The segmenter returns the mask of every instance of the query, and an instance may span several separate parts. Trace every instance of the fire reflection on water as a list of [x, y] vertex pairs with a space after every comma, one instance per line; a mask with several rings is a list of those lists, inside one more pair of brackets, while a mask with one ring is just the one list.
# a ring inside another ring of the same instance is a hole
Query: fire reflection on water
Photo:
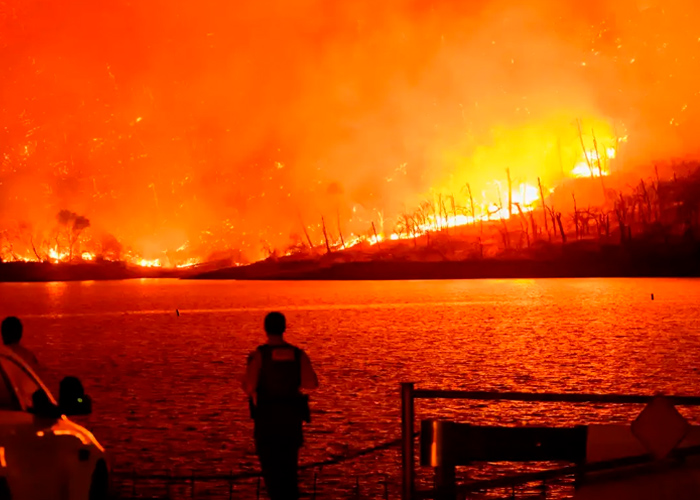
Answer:
[[[51, 373], [79, 375], [95, 402], [95, 414], [87, 419], [89, 429], [116, 455], [120, 466], [145, 470], [181, 467], [228, 470], [255, 467], [246, 401], [236, 381], [248, 352], [263, 340], [261, 319], [269, 309], [283, 310], [289, 318], [288, 340], [307, 350], [321, 377], [321, 389], [312, 396], [314, 415], [303, 454], [303, 461], [327, 459], [331, 449], [369, 446], [398, 438], [398, 383], [413, 380], [419, 387], [525, 391], [695, 394], [700, 381], [695, 365], [700, 353], [700, 283], [694, 280], [656, 279], [561, 279], [557, 280], [485, 280], [469, 281], [330, 283], [197, 282], [168, 280], [81, 283], [0, 285], [0, 314], [16, 314], [25, 321], [25, 341]], [[545, 424], [562, 425], [585, 422], [628, 421], [640, 410], [636, 407], [611, 408], [580, 405], [497, 403], [419, 402], [418, 418], [435, 416], [488, 425]], [[375, 469], [394, 474], [398, 458], [390, 453], [379, 462], [348, 464], [352, 472]], [[696, 422], [700, 415], [683, 409]]]

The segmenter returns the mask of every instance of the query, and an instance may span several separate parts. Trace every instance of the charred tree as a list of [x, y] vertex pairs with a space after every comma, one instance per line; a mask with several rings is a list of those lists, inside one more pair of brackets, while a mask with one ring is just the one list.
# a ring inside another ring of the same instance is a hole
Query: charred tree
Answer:
[[585, 160], [590, 172], [591, 177], [593, 178], [595, 177], [591, 161], [585, 147], [585, 144], [583, 138], [581, 123], [580, 119], [577, 119], [576, 121], [578, 129], [579, 138]]
[[[90, 221], [85, 217], [69, 210], [63, 209], [58, 213], [57, 218], [60, 227], [64, 228], [68, 242], [68, 259], [70, 263], [73, 259], [73, 254], [74, 248], [79, 239], [82, 232], [90, 226]], [[59, 236], [57, 233], [56, 241], [58, 247]]]
[[381, 250], [381, 243], [379, 237], [377, 233], [376, 228], [374, 221], [373, 220], [371, 224], [375, 239], [376, 243], [378, 248]]
[[576, 238], [578, 241], [581, 237], [581, 231], [579, 227], [580, 219], [579, 213], [575, 196], [575, 195], [572, 191], [573, 206], [574, 210], [573, 219], [575, 226], [575, 232]]
[[[469, 195], [472, 218], [473, 223], [477, 222], [476, 221], [476, 215], [474, 206], [474, 202], [472, 192], [470, 185], [471, 184], [467, 184], [468, 195]], [[483, 236], [483, 218], [480, 218], [480, 242], [481, 240], [481, 236]]]
[[314, 248], [314, 247], [306, 226], [303, 221], [300, 213], [299, 212], [298, 216], [300, 224], [302, 228], [310, 249], [312, 252]]
[[339, 234], [340, 239], [342, 247], [342, 250], [346, 248], [343, 235], [342, 234], [341, 224], [340, 219], [340, 214], [338, 209], [337, 212], [337, 223]]
[[615, 212], [617, 219], [619, 228], [620, 236], [620, 243], [625, 244], [631, 236], [631, 232], [627, 229], [627, 218], [628, 208], [622, 193], [619, 193], [619, 198], [616, 202], [615, 208]]
[[599, 176], [601, 184], [603, 195], [605, 198], [606, 192], [605, 184], [604, 182], [603, 173], [600, 156], [598, 149], [597, 142], [594, 130], [592, 130], [592, 134], [595, 154], [596, 154], [596, 158]]
[[321, 216], [322, 228], [327, 254], [331, 254], [331, 249], [327, 232], [324, 218], [325, 217]]
[[513, 209], [512, 194], [512, 182], [509, 168], [507, 168], [506, 171], [508, 187], [508, 211], [509, 217], [513, 212], [512, 207]]
[[540, 193], [540, 197], [542, 205], [543, 213], [544, 224], [546, 233], [547, 233], [548, 239], [551, 243], [552, 238], [551, 234], [549, 230], [547, 216], [547, 206], [545, 200], [543, 187], [540, 179], [538, 176], [538, 184]]
[[528, 250], [530, 248], [531, 244], [529, 232], [527, 219], [525, 217], [521, 207], [519, 203], [515, 203], [519, 214], [519, 218], [521, 226], [521, 231], [525, 234], [527, 246]]
[[534, 213], [535, 212], [532, 211], [528, 212], [528, 214], [530, 219], [531, 229], [532, 235], [533, 233], [533, 238], [537, 239], [537, 232], [538, 230], [536, 222], [534, 217]]

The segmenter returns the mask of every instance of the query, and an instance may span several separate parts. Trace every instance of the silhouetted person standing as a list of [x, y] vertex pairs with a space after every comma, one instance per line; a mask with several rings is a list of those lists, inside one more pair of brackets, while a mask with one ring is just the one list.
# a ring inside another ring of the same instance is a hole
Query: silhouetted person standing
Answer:
[[265, 317], [264, 326], [267, 336], [267, 343], [258, 347], [249, 357], [243, 386], [251, 401], [251, 413], [255, 422], [254, 439], [266, 487], [271, 500], [295, 500], [299, 499], [297, 470], [299, 449], [303, 443], [302, 421], [309, 421], [308, 399], [301, 393], [301, 389], [312, 390], [318, 388], [318, 380], [309, 358], [303, 350], [286, 342], [283, 338], [286, 327], [286, 319], [282, 313], [272, 312]]
[[23, 332], [23, 326], [19, 318], [12, 316], [6, 318], [2, 321], [1, 328], [1, 332], [4, 345], [29, 364], [34, 371], [38, 368], [38, 361], [32, 352], [20, 344]]

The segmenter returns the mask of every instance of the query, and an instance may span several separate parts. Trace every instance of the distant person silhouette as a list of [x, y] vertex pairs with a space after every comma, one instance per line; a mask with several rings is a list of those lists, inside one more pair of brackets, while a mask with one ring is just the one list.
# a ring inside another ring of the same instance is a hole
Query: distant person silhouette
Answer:
[[1, 328], [1, 332], [4, 345], [29, 364], [32, 369], [35, 370], [39, 367], [38, 361], [34, 354], [29, 350], [20, 344], [23, 332], [23, 326], [19, 318], [13, 316], [9, 316], [2, 321]]
[[267, 334], [267, 343], [260, 346], [248, 356], [248, 362], [242, 386], [249, 396], [251, 415], [255, 423], [254, 440], [266, 488], [271, 500], [295, 500], [299, 499], [298, 482], [298, 454], [303, 442], [303, 421], [310, 422], [308, 399], [300, 390], [312, 390], [318, 387], [318, 380], [309, 358], [303, 350], [286, 342], [283, 337], [286, 327], [286, 317], [280, 312], [271, 312], [265, 317], [264, 328]]

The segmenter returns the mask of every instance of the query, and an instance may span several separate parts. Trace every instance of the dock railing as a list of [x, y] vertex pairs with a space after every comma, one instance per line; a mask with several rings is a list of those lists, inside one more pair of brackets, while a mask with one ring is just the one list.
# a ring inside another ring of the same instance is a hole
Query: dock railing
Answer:
[[[636, 404], [647, 405], [660, 396], [608, 394], [552, 393], [501, 392], [417, 389], [414, 383], [401, 383], [402, 500], [416, 500], [420, 498], [437, 498], [442, 495], [437, 490], [415, 491], [415, 438], [416, 434], [415, 407], [415, 399], [437, 399], [491, 401], [546, 402], [559, 403]], [[470, 482], [463, 486], [448, 485], [446, 498], [454, 498], [457, 493], [464, 495], [471, 492], [547, 480], [569, 476], [578, 477], [587, 473], [597, 472], [658, 461], [659, 457], [650, 452], [642, 455], [624, 457], [592, 463], [576, 463], [570, 466], [552, 470], [522, 474], [489, 480]], [[663, 396], [671, 405], [686, 406], [700, 406], [700, 397], [690, 396]], [[687, 456], [700, 454], [700, 446], [690, 446], [674, 451], [669, 455], [671, 459], [681, 459]], [[467, 463], [451, 463], [445, 468], [436, 466], [436, 477], [447, 472], [447, 482], [454, 482], [454, 475], [450, 476], [449, 468]], [[421, 440], [428, 436], [422, 435]]]
[[[221, 500], [243, 499], [258, 500], [266, 497], [260, 471], [217, 473], [209, 473], [198, 471], [141, 471], [133, 470], [117, 470], [114, 475], [116, 495], [119, 500], [145, 499], [174, 500], [197, 499], [202, 498]], [[385, 473], [376, 472], [369, 474], [344, 474], [342, 483], [335, 477], [327, 477], [323, 468], [329, 468], [389, 450], [398, 449], [401, 443], [400, 438], [360, 449], [351, 451], [344, 455], [300, 465], [299, 471], [305, 498], [317, 500], [342, 497], [350, 499], [366, 498], [370, 491], [372, 498], [390, 500], [392, 489], [398, 490], [398, 481]]]

